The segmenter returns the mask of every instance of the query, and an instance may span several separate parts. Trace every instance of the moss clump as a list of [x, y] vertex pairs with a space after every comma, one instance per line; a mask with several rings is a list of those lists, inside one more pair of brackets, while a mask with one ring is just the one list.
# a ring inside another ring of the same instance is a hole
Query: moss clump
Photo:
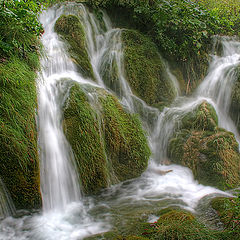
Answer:
[[214, 131], [218, 124], [218, 118], [215, 110], [212, 105], [211, 105], [205, 101], [199, 105], [193, 112], [189, 112], [186, 116], [184, 116], [182, 120], [181, 127], [183, 129], [192, 129], [208, 131]]
[[238, 145], [233, 134], [217, 127], [217, 117], [213, 108], [208, 104], [204, 102], [204, 103], [200, 105], [194, 113], [189, 113], [184, 119], [183, 117], [182, 125], [170, 141], [168, 149], [168, 154], [172, 161], [188, 167], [192, 170], [195, 177], [200, 183], [217, 187], [221, 189], [224, 189], [238, 185], [240, 180], [239, 171], [240, 156], [238, 149]]
[[92, 109], [90, 104], [88, 102], [87, 98], [79, 85], [74, 84], [70, 91], [70, 96], [65, 109], [64, 114], [64, 123], [63, 121], [66, 136], [74, 152], [75, 158], [78, 165], [82, 188], [85, 193], [93, 193], [98, 191], [102, 188], [108, 187], [109, 176], [107, 166], [107, 160], [101, 135], [101, 131], [96, 112]]
[[5, 184], [10, 194], [17, 209], [25, 208], [23, 209], [39, 208], [41, 204], [40, 188], [39, 165], [37, 142], [37, 134], [35, 121], [37, 104], [37, 100], [35, 82], [36, 75], [34, 70], [37, 66], [37, 53], [30, 53], [32, 54], [25, 59], [20, 59], [16, 57], [10, 58], [7, 62], [0, 64], [0, 83], [1, 87], [0, 100], [0, 140], [1, 144], [0, 151], [0, 176]]
[[144, 233], [142, 233], [150, 239], [164, 239], [162, 240], [171, 239], [183, 239], [181, 240], [192, 239], [214, 239], [214, 232], [210, 230], [205, 226], [198, 221], [196, 219], [192, 214], [186, 211], [178, 209], [169, 209], [166, 213], [162, 214], [156, 223], [149, 224]]
[[71, 15], [65, 16], [67, 15], [63, 15], [56, 21], [55, 26], [55, 31], [62, 36], [64, 40], [66, 40], [69, 45], [69, 53], [72, 58], [77, 65], [80, 72], [83, 76], [89, 78], [94, 79], [94, 75], [92, 67], [89, 58], [87, 50], [86, 39], [84, 29], [78, 17]]
[[64, 120], [63, 122], [66, 136], [72, 147], [76, 160], [78, 164], [81, 181], [84, 193], [95, 193], [101, 189], [107, 187], [112, 184], [132, 178], [137, 177], [146, 169], [150, 151], [148, 147], [146, 138], [141, 127], [140, 122], [136, 116], [126, 113], [115, 97], [107, 93], [103, 90], [93, 90], [97, 98], [96, 108], [88, 102], [86, 95], [78, 84], [74, 84], [71, 88], [69, 98], [64, 111]]
[[130, 235], [118, 236], [116, 235], [115, 237], [109, 239], [122, 240], [128, 240], [139, 239], [143, 240], [146, 239], [157, 240], [176, 239], [180, 240], [205, 239], [217, 239], [215, 235], [215, 231], [208, 229], [205, 225], [201, 223], [189, 212], [179, 209], [168, 208], [159, 212], [160, 217], [157, 222], [151, 223], [141, 222], [143, 223], [137, 223], [132, 231], [128, 233]]
[[147, 143], [146, 138], [142, 130], [141, 123], [136, 115], [132, 115], [124, 111], [117, 99], [110, 95], [106, 95], [100, 98], [103, 109], [103, 126], [105, 138], [106, 147], [106, 151], [108, 155], [112, 162], [112, 165], [115, 176], [121, 181], [128, 179], [137, 177], [146, 169], [148, 160], [150, 155], [150, 151]]
[[161, 105], [166, 105], [172, 102], [175, 97], [176, 93], [172, 83], [167, 76], [167, 74], [164, 65], [158, 52], [158, 50], [154, 43], [152, 43], [150, 39], [137, 31], [133, 30], [126, 30], [122, 32], [122, 39], [124, 46], [124, 60], [126, 71], [127, 78], [132, 88], [136, 95], [142, 99], [147, 103], [154, 106]]
[[240, 196], [238, 193], [238, 197], [234, 198], [229, 198], [219, 197], [212, 200], [211, 203], [212, 208], [216, 210], [219, 217], [222, 223], [224, 223], [225, 228], [222, 234], [224, 240], [225, 239], [239, 239], [240, 233]]

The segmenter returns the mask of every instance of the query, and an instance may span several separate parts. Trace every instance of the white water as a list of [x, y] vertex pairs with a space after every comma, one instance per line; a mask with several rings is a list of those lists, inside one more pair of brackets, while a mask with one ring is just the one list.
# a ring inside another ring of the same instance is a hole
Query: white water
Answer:
[[1, 219], [8, 216], [15, 214], [15, 207], [10, 196], [10, 195], [7, 190], [4, 183], [3, 182], [1, 178], [0, 179], [0, 219]]
[[[42, 60], [42, 72], [39, 76], [38, 88], [39, 92], [39, 141], [41, 156], [41, 188], [43, 200], [43, 212], [30, 215], [26, 212], [19, 218], [7, 217], [0, 224], [0, 239], [18, 240], [23, 239], [45, 240], [58, 239], [62, 240], [73, 239], [80, 239], [110, 229], [118, 218], [124, 219], [133, 217], [137, 214], [141, 215], [143, 210], [157, 210], [168, 206], [177, 205], [193, 211], [201, 198], [210, 194], [218, 194], [223, 192], [216, 189], [198, 184], [194, 179], [190, 170], [184, 167], [173, 165], [166, 166], [159, 164], [160, 159], [165, 160], [168, 140], [175, 129], [175, 124], [180, 120], [184, 113], [191, 111], [205, 99], [224, 112], [222, 108], [211, 94], [204, 96], [205, 90], [197, 91], [196, 96], [188, 99], [179, 98], [179, 103], [171, 108], [167, 108], [161, 113], [156, 109], [150, 107], [133, 95], [124, 75], [123, 55], [120, 29], [113, 29], [108, 18], [105, 13], [103, 18], [106, 26], [105, 30], [101, 28], [95, 16], [88, 11], [82, 4], [74, 4], [70, 3], [61, 7], [54, 7], [42, 14], [41, 18], [45, 31], [42, 40], [46, 53]], [[98, 196], [94, 197], [83, 197], [80, 192], [78, 175], [76, 171], [72, 151], [63, 133], [61, 124], [62, 116], [61, 110], [67, 95], [69, 79], [80, 83], [95, 85], [90, 79], [84, 79], [76, 70], [75, 66], [68, 55], [64, 43], [60, 41], [54, 31], [54, 23], [61, 14], [74, 14], [80, 17], [87, 34], [88, 52], [98, 86], [103, 88], [107, 86], [104, 78], [106, 71], [111, 74], [112, 65], [116, 63], [119, 82], [113, 83], [110, 88], [131, 111], [141, 111], [142, 118], [147, 122], [148, 118], [154, 116], [158, 119], [149, 142], [154, 153], [154, 161], [150, 162], [148, 170], [140, 177], [111, 187]], [[213, 60], [207, 79], [211, 82], [210, 74], [214, 72], [213, 76], [219, 73]], [[224, 60], [233, 61], [231, 55], [227, 58], [224, 53], [223, 57], [215, 57]], [[237, 58], [227, 70], [234, 68], [238, 63]], [[167, 171], [173, 170], [165, 175], [160, 175], [158, 171]], [[150, 219], [154, 219], [155, 215], [150, 215]], [[217, 77], [216, 82], [221, 81]], [[225, 70], [221, 68], [224, 74]]]
[[209, 67], [207, 76], [196, 90], [192, 97], [186, 98], [178, 98], [174, 104], [174, 106], [169, 108], [165, 108], [163, 112], [159, 115], [154, 132], [152, 137], [154, 144], [153, 150], [155, 155], [155, 158], [157, 162], [165, 161], [167, 157], [167, 149], [168, 143], [175, 130], [181, 122], [181, 120], [187, 113], [191, 112], [204, 101], [206, 101], [214, 107], [218, 116], [219, 126], [234, 133], [236, 140], [240, 143], [239, 135], [235, 125], [229, 116], [229, 112], [231, 97], [232, 87], [236, 78], [236, 67], [240, 65], [240, 43], [235, 40], [225, 37], [217, 39], [223, 47], [223, 52], [221, 56], [213, 55], [212, 60]]

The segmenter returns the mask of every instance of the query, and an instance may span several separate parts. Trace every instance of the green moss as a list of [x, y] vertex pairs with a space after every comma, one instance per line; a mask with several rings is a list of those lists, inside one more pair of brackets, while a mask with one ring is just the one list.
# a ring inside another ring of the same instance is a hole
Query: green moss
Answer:
[[182, 119], [181, 128], [184, 129], [192, 129], [208, 131], [214, 131], [218, 124], [218, 118], [215, 110], [212, 105], [211, 105], [207, 102], [205, 101], [199, 105], [194, 111], [189, 113]]
[[223, 233], [222, 232], [223, 239], [239, 239], [240, 233], [240, 196], [239, 193], [237, 198], [226, 198], [222, 197], [214, 198], [211, 202], [211, 204], [212, 208], [216, 210], [219, 217], [222, 223], [224, 223], [225, 229]]
[[100, 99], [102, 103], [103, 109], [104, 132], [106, 144], [106, 150], [110, 159], [111, 159], [114, 172], [118, 179], [121, 181], [132, 178], [137, 177], [146, 169], [148, 160], [150, 155], [150, 151], [147, 143], [146, 138], [142, 130], [141, 124], [137, 116], [125, 112], [120, 104], [117, 99], [110, 95], [106, 95], [105, 97], [101, 97]]
[[70, 91], [70, 96], [66, 108], [64, 112], [64, 125], [65, 133], [70, 144], [74, 152], [75, 158], [77, 162], [81, 181], [82, 188], [85, 193], [94, 193], [108, 186], [109, 176], [107, 166], [107, 160], [106, 155], [104, 149], [103, 140], [101, 136], [101, 130], [98, 121], [96, 113], [91, 107], [84, 93], [79, 85], [74, 84]]
[[0, 140], [1, 144], [0, 153], [0, 175], [10, 193], [16, 208], [21, 208], [28, 209], [40, 207], [41, 203], [40, 188], [38, 151], [37, 144], [37, 134], [35, 120], [36, 114], [37, 100], [35, 82], [36, 74], [29, 66], [29, 59], [36, 59], [32, 62], [31, 67], [37, 67], [37, 57], [33, 54], [26, 60], [12, 57], [9, 61], [3, 64], [0, 64], [0, 84], [1, 88], [0, 99]]
[[126, 71], [127, 78], [129, 82], [131, 87], [136, 95], [142, 99], [150, 105], [165, 105], [171, 103], [174, 98], [176, 94], [172, 82], [168, 78], [162, 61], [158, 52], [158, 50], [154, 43], [147, 37], [134, 30], [126, 30], [122, 32], [122, 39], [124, 46], [124, 60]]
[[148, 147], [146, 138], [141, 127], [140, 122], [136, 116], [126, 113], [115, 97], [100, 89], [93, 90], [95, 95], [97, 95], [97, 107], [89, 103], [84, 92], [79, 85], [75, 84], [71, 87], [69, 98], [64, 111], [64, 127], [67, 138], [71, 145], [79, 168], [80, 178], [84, 193], [96, 193], [101, 189], [107, 187], [112, 184], [132, 178], [137, 177], [146, 169], [150, 151]]
[[181, 127], [175, 134], [169, 143], [168, 154], [172, 161], [188, 167], [192, 170], [195, 177], [200, 183], [217, 187], [221, 189], [237, 186], [240, 182], [239, 169], [240, 157], [238, 149], [238, 145], [233, 134], [217, 127], [217, 117], [213, 108], [204, 101], [193, 113], [189, 113], [183, 118]]
[[91, 78], [93, 80], [95, 79], [93, 71], [88, 54], [87, 49], [85, 32], [83, 27], [80, 21], [77, 17], [72, 15], [68, 15], [68, 16], [63, 15], [56, 21], [55, 26], [55, 31], [59, 34], [68, 42], [69, 46], [69, 51], [68, 51], [74, 61], [77, 65], [81, 74], [85, 77]]
[[151, 223], [141, 222], [143, 223], [137, 223], [131, 235], [127, 235], [119, 236], [112, 239], [122, 240], [126, 239], [130, 240], [131, 239], [152, 239], [157, 240], [176, 239], [180, 240], [195, 239], [217, 239], [215, 236], [215, 232], [209, 229], [204, 225], [197, 220], [191, 213], [180, 209], [173, 209], [169, 208], [167, 209], [163, 209], [157, 222]]

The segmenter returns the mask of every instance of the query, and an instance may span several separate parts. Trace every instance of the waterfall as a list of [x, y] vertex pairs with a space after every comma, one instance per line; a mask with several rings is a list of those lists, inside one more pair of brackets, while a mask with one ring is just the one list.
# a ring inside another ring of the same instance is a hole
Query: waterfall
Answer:
[[41, 158], [41, 188], [43, 203], [43, 208], [47, 210], [57, 208], [64, 208], [69, 202], [80, 200], [80, 191], [78, 181], [78, 176], [74, 164], [74, 157], [71, 149], [63, 133], [62, 124], [61, 122], [62, 116], [61, 108], [65, 100], [66, 94], [66, 87], [63, 79], [69, 78], [76, 73], [74, 65], [67, 54], [64, 50], [64, 44], [58, 40], [58, 36], [54, 31], [54, 25], [56, 20], [60, 15], [56, 16], [54, 10], [50, 10], [48, 13], [41, 16], [40, 20], [43, 25], [45, 32], [42, 38], [42, 42], [46, 52], [41, 61], [42, 71], [39, 75], [39, 80], [38, 84], [39, 92], [39, 139]]
[[240, 63], [240, 43], [232, 39], [224, 37], [218, 39], [222, 45], [223, 49], [222, 56], [213, 55], [212, 58], [207, 75], [203, 81], [196, 90], [192, 97], [187, 98], [185, 97], [178, 97], [172, 107], [166, 108], [160, 114], [153, 133], [152, 140], [154, 143], [153, 151], [154, 151], [156, 162], [165, 161], [167, 157], [167, 149], [169, 141], [175, 130], [181, 122], [181, 120], [187, 113], [191, 112], [204, 101], [208, 102], [215, 108], [219, 121], [219, 126], [234, 133], [236, 140], [240, 143], [239, 135], [235, 125], [229, 116], [229, 111], [231, 100], [232, 87], [236, 78], [236, 68]]
[[223, 37], [218, 40], [222, 45], [223, 49], [222, 56], [215, 55], [209, 67], [208, 73], [205, 79], [200, 85], [196, 91], [196, 96], [202, 96], [211, 99], [216, 111], [219, 118], [219, 126], [229, 131], [233, 132], [239, 144], [240, 142], [240, 137], [235, 125], [229, 116], [229, 110], [231, 102], [231, 98], [232, 88], [237, 76], [236, 75], [236, 67], [240, 65], [240, 43], [230, 38]]
[[[121, 38], [122, 29], [114, 28], [105, 12], [102, 12], [102, 22], [82, 4], [72, 3], [65, 3], [54, 6], [41, 14], [40, 20], [44, 28], [42, 43], [44, 47], [44, 53], [41, 60], [41, 71], [38, 77], [38, 96], [39, 110], [38, 114], [39, 128], [39, 143], [41, 162], [41, 190], [43, 201], [43, 211], [16, 218], [6, 218], [0, 225], [0, 239], [23, 240], [31, 239], [42, 240], [78, 240], [99, 233], [110, 230], [112, 226], [117, 227], [118, 222], [126, 222], [127, 217], [136, 220], [135, 211], [139, 211], [138, 217], [142, 217], [143, 211], [149, 212], [171, 206], [179, 206], [189, 210], [194, 211], [200, 199], [209, 194], [225, 194], [214, 188], [201, 185], [195, 180], [190, 169], [176, 165], [163, 165], [158, 163], [165, 160], [168, 143], [177, 125], [185, 114], [192, 111], [204, 100], [212, 104], [218, 113], [220, 125], [229, 130], [233, 125], [228, 125], [231, 121], [226, 117], [229, 106], [229, 98], [234, 77], [234, 69], [239, 63], [239, 42], [223, 39], [224, 52], [222, 56], [213, 56], [208, 75], [192, 97], [187, 98], [179, 96], [171, 107], [165, 108], [161, 113], [158, 109], [148, 106], [145, 102], [134, 95], [127, 81], [124, 70], [123, 49]], [[121, 102], [129, 111], [140, 115], [146, 129], [150, 132], [149, 143], [153, 151], [153, 155], [146, 172], [139, 177], [110, 187], [97, 196], [85, 196], [81, 194], [80, 183], [72, 150], [63, 132], [62, 122], [63, 118], [63, 106], [68, 96], [69, 84], [73, 81], [77, 82], [83, 86], [88, 85], [104, 89], [115, 94]], [[55, 22], [62, 14], [78, 16], [83, 26], [87, 40], [87, 50], [95, 79], [84, 78], [78, 71], [67, 51], [67, 46], [54, 31]], [[177, 93], [179, 93], [179, 87], [166, 62], [165, 66], [167, 73], [173, 82]], [[155, 125], [151, 126], [146, 123], [150, 117]], [[169, 171], [167, 175], [160, 175], [158, 171]], [[117, 77], [113, 81], [109, 81], [115, 73]], [[222, 89], [224, 85], [227, 89]]]

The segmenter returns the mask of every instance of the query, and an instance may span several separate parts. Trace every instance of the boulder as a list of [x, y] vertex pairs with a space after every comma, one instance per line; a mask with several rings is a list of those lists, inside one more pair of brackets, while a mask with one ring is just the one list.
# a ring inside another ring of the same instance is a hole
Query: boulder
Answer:
[[[114, 96], [102, 89], [93, 88], [86, 91], [79, 84], [75, 83], [71, 87], [68, 99], [65, 106], [63, 123], [66, 136], [73, 150], [78, 167], [82, 188], [85, 193], [96, 193], [101, 189], [122, 181], [140, 176], [147, 166], [150, 152], [147, 142], [147, 139], [137, 116], [129, 113], [125, 110]], [[89, 94], [96, 100], [92, 101], [87, 97]]]
[[217, 116], [212, 106], [206, 102], [204, 102], [192, 113], [188, 113], [182, 120], [182, 124], [171, 139], [169, 143], [168, 154], [171, 161], [188, 167], [192, 170], [195, 177], [200, 183], [224, 189], [231, 188], [239, 185], [240, 179], [240, 156], [237, 142], [233, 134], [217, 126]]

